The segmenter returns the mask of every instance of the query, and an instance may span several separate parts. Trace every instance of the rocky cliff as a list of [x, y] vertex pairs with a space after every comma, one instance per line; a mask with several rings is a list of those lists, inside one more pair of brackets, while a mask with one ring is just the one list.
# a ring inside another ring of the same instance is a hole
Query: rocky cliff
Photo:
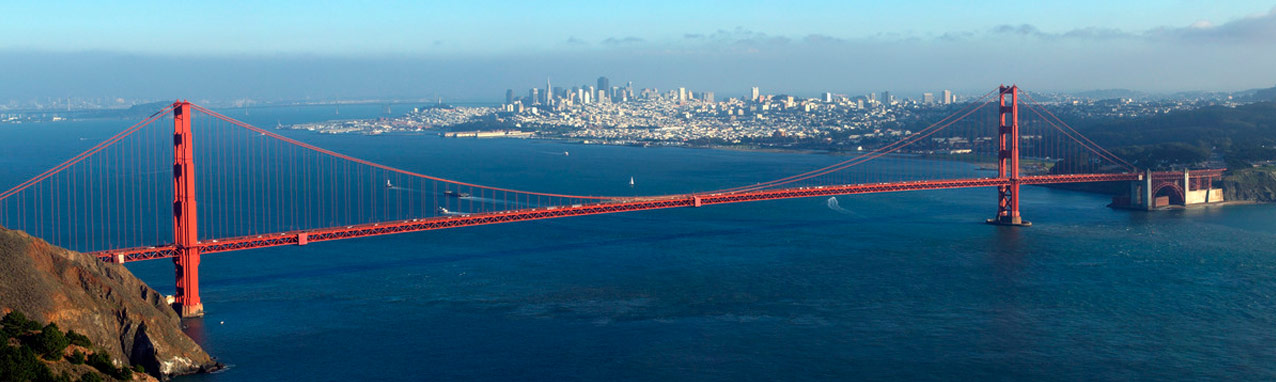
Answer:
[[1264, 202], [1276, 202], [1276, 170], [1255, 168], [1233, 171], [1224, 177], [1221, 182], [1224, 193], [1224, 200], [1233, 201], [1246, 200]]
[[87, 336], [95, 347], [108, 351], [115, 360], [126, 360], [133, 365], [142, 365], [150, 373], [165, 376], [211, 371], [221, 367], [204, 350], [181, 331], [180, 319], [161, 294], [144, 284], [121, 265], [104, 263], [84, 254], [56, 247], [22, 232], [0, 227], [0, 314], [16, 310], [37, 321], [53, 322], [63, 329], [72, 329]]

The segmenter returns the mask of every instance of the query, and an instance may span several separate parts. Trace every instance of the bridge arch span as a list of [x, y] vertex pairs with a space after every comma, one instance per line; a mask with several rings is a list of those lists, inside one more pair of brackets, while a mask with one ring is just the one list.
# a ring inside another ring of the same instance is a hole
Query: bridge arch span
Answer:
[[1168, 196], [1171, 204], [1176, 205], [1186, 205], [1186, 193], [1182, 186], [1181, 186], [1175, 182], [1164, 182], [1155, 186], [1152, 193], [1153, 197]]

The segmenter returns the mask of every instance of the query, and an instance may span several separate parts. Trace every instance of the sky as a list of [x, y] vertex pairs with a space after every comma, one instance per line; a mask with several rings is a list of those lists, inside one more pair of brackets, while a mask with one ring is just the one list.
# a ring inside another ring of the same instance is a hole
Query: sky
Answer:
[[1023, 1], [647, 1], [622, 3], [562, 1], [277, 1], [131, 2], [10, 0], [0, 3], [0, 100], [51, 97], [116, 97], [213, 99], [442, 98], [459, 101], [500, 101], [508, 87], [521, 94], [549, 79], [559, 86], [592, 85], [598, 76], [609, 76], [613, 85], [633, 81], [636, 88], [686, 88], [718, 92], [719, 98], [744, 95], [752, 85], [762, 87], [764, 93], [815, 95], [826, 91], [848, 95], [887, 90], [906, 96], [945, 89], [980, 93], [1001, 83], [1015, 83], [1037, 91], [1077, 91], [1122, 88], [1154, 92], [1205, 90], [1229, 91], [1276, 86], [1276, 1], [1125, 0]]

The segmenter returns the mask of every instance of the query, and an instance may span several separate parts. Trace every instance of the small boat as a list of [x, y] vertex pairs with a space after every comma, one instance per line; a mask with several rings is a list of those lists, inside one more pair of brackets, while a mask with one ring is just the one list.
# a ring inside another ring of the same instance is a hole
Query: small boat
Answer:
[[563, 154], [565, 155], [563, 156], [568, 156], [570, 155], [569, 152], [565, 151]]
[[629, 185], [632, 187], [635, 183], [634, 184], [634, 179], [631, 175], [631, 177], [629, 181]]
[[385, 185], [386, 188], [392, 188], [393, 186], [390, 180], [387, 179]]
[[460, 192], [449, 190], [447, 190], [443, 192], [447, 196], [458, 198], [470, 197], [471, 195], [470, 193], [464, 192]]
[[441, 206], [436, 210], [441, 214], [450, 214], [451, 212], [445, 208]]

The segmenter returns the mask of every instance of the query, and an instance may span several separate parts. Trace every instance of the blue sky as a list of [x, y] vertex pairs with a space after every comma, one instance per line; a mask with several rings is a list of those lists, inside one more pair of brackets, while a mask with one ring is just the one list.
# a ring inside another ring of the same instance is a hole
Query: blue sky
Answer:
[[568, 48], [571, 38], [586, 43], [633, 37], [650, 42], [676, 41], [686, 35], [740, 29], [780, 36], [824, 35], [840, 38], [932, 38], [946, 34], [985, 31], [1000, 25], [1030, 24], [1043, 31], [1060, 33], [1083, 28], [1113, 28], [1129, 32], [1138, 32], [1160, 27], [1184, 27], [1201, 21], [1217, 24], [1246, 16], [1266, 13], [1276, 4], [1270, 1], [1110, 0], [992, 2], [940, 1], [635, 1], [631, 2], [535, 1], [235, 1], [191, 2], [7, 1], [0, 5], [0, 36], [0, 49], [31, 49], [61, 51], [99, 50], [125, 52], [181, 54], [202, 53], [422, 54], [497, 54]]
[[[555, 1], [354, 2], [350, 1], [216, 1], [194, 2], [7, 1], [0, 4], [0, 62], [22, 70], [0, 75], [18, 85], [0, 91], [0, 96], [111, 93], [131, 96], [180, 90], [145, 78], [147, 73], [174, 73], [195, 68], [218, 80], [192, 83], [196, 91], [216, 97], [446, 96], [463, 99], [499, 99], [506, 87], [522, 88], [540, 84], [547, 75], [568, 84], [584, 84], [601, 74], [642, 87], [682, 86], [728, 92], [754, 84], [795, 93], [829, 91], [852, 93], [887, 88], [906, 93], [940, 88], [976, 89], [1019, 80], [1047, 90], [1130, 88], [1154, 91], [1225, 90], [1272, 86], [1276, 81], [1276, 1], [1102, 1], [1070, 1], [731, 1], [653, 1], [620, 3]], [[991, 60], [996, 55], [1012, 55], [1013, 59]]]

